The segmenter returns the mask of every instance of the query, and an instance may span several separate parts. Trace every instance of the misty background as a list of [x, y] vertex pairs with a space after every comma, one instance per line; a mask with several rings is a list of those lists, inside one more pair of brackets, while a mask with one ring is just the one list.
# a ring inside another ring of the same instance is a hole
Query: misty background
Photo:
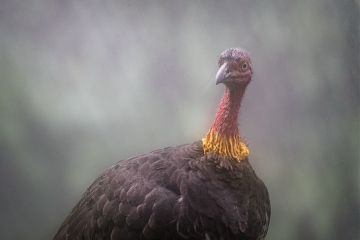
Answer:
[[249, 145], [250, 161], [258, 175], [267, 185], [271, 197], [272, 213], [267, 239], [280, 240], [298, 239], [359, 240], [360, 203], [359, 196], [359, 91], [359, 2], [350, 0], [288, 1], [282, 0], [260, 1], [154, 1], [147, 3], [140, 1], [50, 1], [40, 0], [26, 1], [14, 0], [0, 2], [0, 239], [52, 239], [60, 225], [86, 189], [99, 174], [119, 160], [145, 153], [155, 149], [196, 141], [204, 137], [212, 122], [224, 89], [222, 85], [216, 86], [217, 58], [222, 51], [230, 47], [243, 47], [251, 54], [254, 71], [253, 80], [247, 89], [240, 114], [240, 132]]

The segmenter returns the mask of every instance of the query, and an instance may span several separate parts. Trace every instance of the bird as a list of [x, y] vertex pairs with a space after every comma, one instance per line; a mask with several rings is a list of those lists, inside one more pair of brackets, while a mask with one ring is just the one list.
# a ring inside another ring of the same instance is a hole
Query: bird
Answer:
[[250, 54], [242, 48], [229, 48], [220, 54], [218, 61], [219, 68], [215, 77], [215, 84], [225, 84], [225, 90], [213, 122], [205, 137], [192, 143], [155, 150], [149, 153], [119, 161], [101, 174], [96, 179], [88, 188], [62, 224], [53, 240], [82, 239], [107, 239], [142, 240], [179, 239], [264, 240], [268, 230], [271, 211], [268, 191], [264, 183], [256, 174], [249, 162], [249, 150], [239, 132], [238, 117], [241, 104], [245, 91], [252, 78], [253, 72]]

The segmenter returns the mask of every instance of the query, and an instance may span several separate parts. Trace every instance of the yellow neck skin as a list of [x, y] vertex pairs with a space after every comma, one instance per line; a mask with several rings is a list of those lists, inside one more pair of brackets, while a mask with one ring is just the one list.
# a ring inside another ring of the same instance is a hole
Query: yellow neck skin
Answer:
[[226, 157], [233, 158], [239, 161], [246, 159], [249, 155], [249, 151], [245, 143], [241, 142], [237, 136], [230, 137], [222, 135], [212, 129], [210, 129], [205, 138], [202, 139], [204, 152], [205, 154], [214, 153], [218, 154], [218, 155]]

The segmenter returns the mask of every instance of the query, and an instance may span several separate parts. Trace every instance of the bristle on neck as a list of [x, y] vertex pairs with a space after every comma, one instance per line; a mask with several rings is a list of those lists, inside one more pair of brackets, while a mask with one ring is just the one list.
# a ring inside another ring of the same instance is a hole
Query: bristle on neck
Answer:
[[224, 95], [222, 99], [213, 124], [207, 134], [205, 138], [202, 139], [203, 144], [204, 154], [215, 154], [226, 159], [235, 159], [239, 161], [246, 159], [249, 155], [249, 151], [245, 143], [240, 140], [240, 135], [238, 129], [237, 122], [238, 114], [241, 102], [245, 89], [239, 88], [235, 88], [231, 89], [226, 87]]
[[212, 129], [210, 129], [205, 138], [202, 139], [204, 152], [206, 154], [214, 153], [222, 157], [235, 159], [239, 161], [246, 159], [249, 155], [249, 151], [245, 143], [242, 142], [239, 138], [235, 137], [230, 137], [222, 135]]

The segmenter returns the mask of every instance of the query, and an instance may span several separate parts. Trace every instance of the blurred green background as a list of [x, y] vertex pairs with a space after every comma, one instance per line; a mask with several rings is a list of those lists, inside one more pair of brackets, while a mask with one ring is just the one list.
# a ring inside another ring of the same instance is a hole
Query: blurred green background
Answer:
[[237, 46], [247, 49], [251, 53], [255, 75], [244, 98], [240, 120], [241, 133], [249, 144], [251, 163], [269, 189], [272, 206], [272, 216], [267, 239], [279, 240], [300, 239], [340, 239], [359, 240], [359, 133], [359, 1], [346, 0], [260, 1], [154, 1], [147, 3], [140, 1], [50, 1], [40, 0], [26, 1], [14, 0], [0, 2], [0, 239], [51, 239], [66, 216], [95, 177], [119, 160], [159, 148], [191, 142], [203, 138], [211, 124], [224, 88], [216, 85], [214, 79], [217, 69], [217, 56], [227, 48]]

